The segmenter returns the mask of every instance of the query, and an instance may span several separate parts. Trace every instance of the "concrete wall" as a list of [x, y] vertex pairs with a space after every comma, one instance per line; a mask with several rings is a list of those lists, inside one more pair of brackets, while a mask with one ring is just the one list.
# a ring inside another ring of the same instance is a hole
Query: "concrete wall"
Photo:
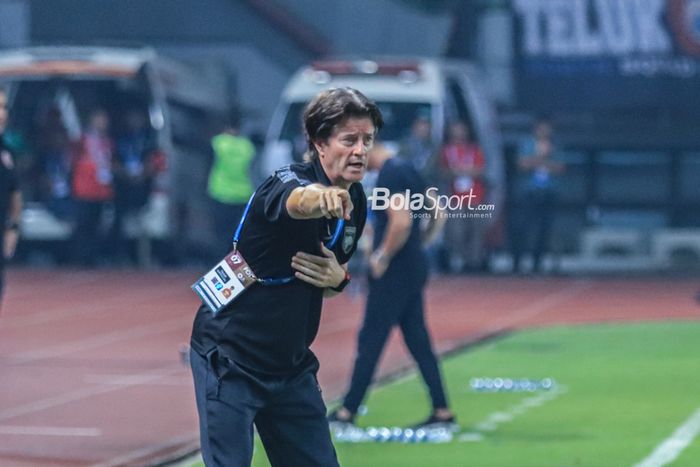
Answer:
[[234, 91], [242, 111], [243, 123], [242, 129], [244, 133], [265, 132], [271, 115], [277, 103], [282, 89], [290, 72], [278, 62], [263, 54], [251, 44], [234, 44], [222, 43], [218, 44], [165, 45], [157, 46], [156, 50], [166, 56], [189, 62], [196, 62], [206, 56], [206, 60], [215, 62], [229, 72], [235, 85]]
[[[261, 132], [265, 130], [285, 82], [294, 70], [316, 57], [274, 26], [242, 0], [119, 0], [117, 8], [115, 0], [32, 0], [29, 30], [31, 44], [80, 43], [135, 43], [151, 45], [164, 54], [189, 61], [214, 60], [230, 71], [234, 77], [240, 102], [246, 114], [246, 130]], [[329, 1], [325, 0], [274, 0], [284, 13], [326, 40], [332, 54], [417, 55], [440, 55], [444, 49], [449, 31], [449, 18], [445, 15], [426, 15], [392, 0]]]
[[26, 45], [29, 40], [29, 23], [30, 13], [29, 2], [26, 0], [2, 0], [0, 3], [0, 47], [18, 47]]
[[444, 14], [428, 15], [394, 0], [364, 0], [342, 1], [314, 0], [275, 0], [280, 4], [308, 22], [329, 40], [335, 52], [339, 54], [366, 54], [425, 55], [429, 56], [442, 55], [445, 49], [450, 27], [450, 18]]
[[31, 10], [31, 38], [34, 43], [52, 43], [65, 41], [82, 42], [129, 41], [156, 45], [184, 46], [228, 43], [235, 44], [246, 44], [255, 48], [292, 70], [311, 57], [286, 37], [281, 35], [267, 22], [250, 9], [245, 2], [230, 0], [207, 0], [203, 1], [187, 0], [92, 0], [88, 1], [66, 0], [33, 0]]

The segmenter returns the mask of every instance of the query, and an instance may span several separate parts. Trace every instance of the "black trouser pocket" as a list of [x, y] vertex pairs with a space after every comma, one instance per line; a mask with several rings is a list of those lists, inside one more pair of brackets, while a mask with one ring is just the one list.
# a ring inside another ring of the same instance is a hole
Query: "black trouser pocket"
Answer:
[[[227, 359], [223, 358], [217, 348], [215, 348], [206, 354], [208, 372], [212, 381], [208, 382], [207, 387], [210, 388], [210, 385], [214, 386], [213, 391], [214, 397], [218, 398], [220, 392], [222, 379], [228, 371], [229, 367]], [[206, 393], [210, 394], [209, 389]]]

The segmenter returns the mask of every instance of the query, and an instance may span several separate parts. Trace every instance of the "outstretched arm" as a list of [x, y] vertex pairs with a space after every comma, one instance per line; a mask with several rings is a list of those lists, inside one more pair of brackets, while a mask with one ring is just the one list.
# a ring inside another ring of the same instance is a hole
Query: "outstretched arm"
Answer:
[[297, 188], [292, 191], [287, 200], [286, 205], [287, 211], [292, 219], [313, 219], [322, 217], [331, 218], [343, 218], [350, 221], [350, 214], [354, 207], [348, 191], [344, 189], [332, 186], [328, 187], [318, 184], [313, 184], [306, 186]]

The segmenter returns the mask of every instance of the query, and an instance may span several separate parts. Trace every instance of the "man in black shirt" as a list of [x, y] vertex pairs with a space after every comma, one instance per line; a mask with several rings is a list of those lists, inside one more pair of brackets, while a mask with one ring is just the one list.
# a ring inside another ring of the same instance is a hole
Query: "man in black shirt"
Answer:
[[374, 217], [373, 251], [369, 259], [370, 272], [369, 291], [363, 324], [358, 336], [357, 354], [350, 386], [341, 407], [328, 415], [329, 422], [341, 424], [352, 423], [368, 388], [380, 356], [394, 325], [399, 326], [407, 346], [417, 364], [430, 393], [433, 411], [429, 417], [413, 428], [447, 428], [454, 431], [458, 429], [454, 416], [448, 407], [440, 372], [424, 320], [423, 303], [423, 291], [428, 275], [428, 263], [422, 246], [439, 226], [437, 211], [431, 214], [427, 229], [421, 232], [421, 222], [416, 217], [422, 211], [409, 209], [406, 189], [412, 195], [426, 193], [426, 185], [423, 179], [408, 162], [395, 158], [380, 144], [371, 151], [369, 168], [379, 170], [376, 187], [389, 196], [402, 201], [404, 207], [397, 208], [398, 204], [383, 210], [378, 209], [371, 212]]
[[254, 422], [272, 466], [338, 466], [325, 417], [325, 408], [315, 376], [320, 364], [309, 348], [318, 331], [323, 297], [339, 293], [349, 280], [345, 265], [353, 254], [365, 224], [366, 200], [360, 181], [365, 174], [368, 151], [383, 121], [377, 106], [353, 88], [325, 90], [311, 101], [304, 112], [304, 123], [308, 144], [307, 162], [280, 168], [258, 188], [242, 221], [241, 235], [237, 247], [258, 278], [268, 279], [276, 285], [253, 284], [216, 316], [203, 305], [198, 311], [193, 328], [190, 358], [193, 370], [200, 422], [202, 454], [206, 465], [248, 466], [252, 458]]
[[2, 250], [0, 254], [0, 307], [2, 297], [4, 278], [4, 266], [5, 260], [11, 258], [14, 254], [19, 235], [19, 222], [22, 205], [22, 201], [12, 157], [4, 142], [4, 132], [7, 122], [7, 95], [5, 90], [0, 87], [0, 227], [2, 234]]

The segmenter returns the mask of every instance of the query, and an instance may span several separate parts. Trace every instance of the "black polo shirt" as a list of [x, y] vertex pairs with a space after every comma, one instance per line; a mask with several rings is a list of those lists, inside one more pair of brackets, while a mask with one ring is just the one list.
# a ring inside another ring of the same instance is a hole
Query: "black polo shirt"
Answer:
[[[420, 230], [420, 218], [413, 218], [410, 235], [405, 243], [399, 251], [395, 253], [386, 272], [378, 282], [388, 291], [393, 290], [403, 290], [422, 286], [427, 279], [428, 271], [427, 257], [422, 246]], [[427, 186], [425, 181], [412, 165], [405, 161], [395, 157], [386, 160], [379, 172], [376, 182], [376, 187], [388, 189], [390, 194], [399, 193], [403, 195], [407, 189], [412, 194], [425, 193]], [[373, 250], [377, 249], [383, 241], [388, 223], [388, 217], [385, 210], [377, 210], [372, 212], [374, 229]], [[422, 213], [422, 211], [412, 211], [414, 216]]]
[[[215, 317], [203, 304], [199, 309], [194, 322], [191, 343], [193, 349], [203, 355], [215, 347], [222, 353], [244, 367], [267, 374], [282, 374], [295, 372], [317, 361], [309, 348], [318, 331], [322, 306], [323, 290], [295, 278], [290, 284], [271, 286], [253, 285]], [[295, 188], [315, 183], [329, 186], [330, 182], [317, 159], [313, 162], [295, 164], [279, 169], [258, 188], [240, 236], [239, 250], [258, 277], [269, 278], [281, 278], [293, 275], [290, 258], [299, 251], [321, 256], [320, 242], [329, 240], [335, 231], [338, 219], [325, 219], [297, 220], [290, 217], [286, 209], [287, 198]], [[366, 200], [361, 184], [355, 183], [349, 189], [354, 208], [333, 250], [340, 264], [346, 263], [355, 251], [365, 224], [366, 212]]]

